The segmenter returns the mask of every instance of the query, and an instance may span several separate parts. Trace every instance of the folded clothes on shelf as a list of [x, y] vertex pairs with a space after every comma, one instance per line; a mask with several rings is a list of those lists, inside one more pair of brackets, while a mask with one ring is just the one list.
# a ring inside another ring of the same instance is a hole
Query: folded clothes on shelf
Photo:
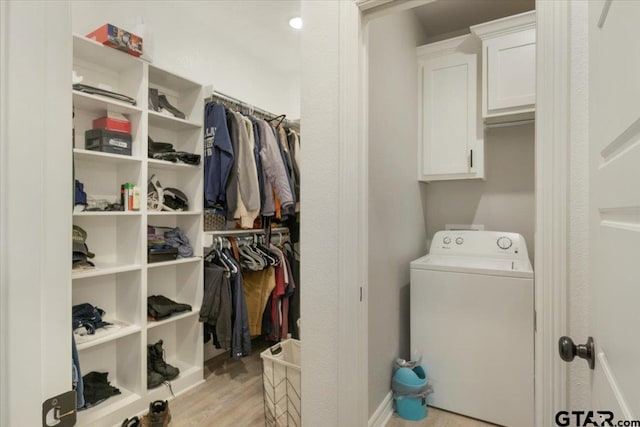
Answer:
[[147, 298], [148, 317], [154, 320], [162, 320], [167, 318], [176, 313], [191, 311], [192, 307], [190, 305], [176, 302], [162, 295], [152, 295]]
[[82, 84], [73, 84], [73, 89], [85, 93], [109, 97], [120, 101], [129, 103], [135, 106], [136, 104], [136, 100], [126, 95], [91, 86]]
[[83, 303], [72, 306], [72, 329], [75, 330], [79, 328], [85, 328], [87, 334], [91, 335], [95, 333], [96, 329], [102, 328], [107, 325], [111, 325], [111, 323], [103, 321], [103, 317], [105, 313], [102, 309], [95, 307], [88, 303]]

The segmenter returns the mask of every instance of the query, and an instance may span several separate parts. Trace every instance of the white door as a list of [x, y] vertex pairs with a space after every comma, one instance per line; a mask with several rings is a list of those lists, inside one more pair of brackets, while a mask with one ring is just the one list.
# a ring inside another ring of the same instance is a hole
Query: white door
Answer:
[[589, 3], [589, 104], [590, 184], [591, 312], [591, 327], [595, 344], [596, 359], [592, 387], [593, 409], [613, 411], [616, 420], [640, 420], [640, 157], [640, 44], [638, 40], [640, 33], [640, 1], [611, 1], [597, 0]]

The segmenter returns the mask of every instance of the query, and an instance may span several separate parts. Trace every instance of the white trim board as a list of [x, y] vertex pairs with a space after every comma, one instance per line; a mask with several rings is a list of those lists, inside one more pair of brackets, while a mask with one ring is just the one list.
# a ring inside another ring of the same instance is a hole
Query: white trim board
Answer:
[[393, 414], [393, 396], [391, 390], [385, 397], [376, 410], [372, 415], [368, 423], [368, 427], [382, 427], [386, 426]]

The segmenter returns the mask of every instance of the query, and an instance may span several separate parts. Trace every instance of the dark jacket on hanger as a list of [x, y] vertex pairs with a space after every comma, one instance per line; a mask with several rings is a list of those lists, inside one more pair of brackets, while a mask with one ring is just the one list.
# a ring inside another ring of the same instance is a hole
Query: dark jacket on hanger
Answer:
[[231, 141], [234, 157], [231, 167], [229, 177], [225, 188], [226, 192], [226, 198], [227, 220], [232, 222], [235, 218], [235, 213], [237, 209], [238, 201], [238, 165], [239, 159], [237, 154], [239, 146], [239, 124], [233, 112], [229, 110], [227, 112], [227, 124]]
[[226, 187], [234, 156], [227, 126], [226, 114], [224, 106], [215, 102], [211, 102], [205, 106], [205, 131], [204, 139], [205, 143], [204, 152], [204, 195], [206, 207], [216, 207], [223, 208], [226, 201]]
[[231, 354], [232, 358], [236, 360], [251, 354], [251, 339], [249, 329], [248, 316], [246, 302], [243, 290], [243, 283], [240, 264], [236, 262], [233, 253], [228, 249], [224, 249], [224, 251], [232, 262], [237, 266], [238, 273], [232, 275], [231, 285], [232, 303], [232, 325]]
[[231, 292], [230, 281], [225, 268], [209, 263], [205, 263], [204, 274], [204, 289], [203, 300], [200, 312], [199, 319], [201, 322], [205, 322], [215, 327], [215, 331], [214, 342], [218, 341], [221, 349], [230, 349], [231, 345], [232, 332], [231, 313]]

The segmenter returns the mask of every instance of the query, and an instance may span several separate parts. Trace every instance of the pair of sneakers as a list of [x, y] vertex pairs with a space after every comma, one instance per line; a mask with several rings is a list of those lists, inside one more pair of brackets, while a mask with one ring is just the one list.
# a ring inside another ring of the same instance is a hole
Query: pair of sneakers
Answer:
[[172, 380], [177, 377], [179, 373], [179, 369], [167, 363], [164, 358], [163, 341], [159, 339], [158, 343], [147, 345], [147, 388], [150, 389]]
[[171, 421], [171, 415], [168, 404], [168, 401], [157, 400], [150, 403], [149, 412], [140, 419], [139, 417], [135, 416], [134, 417], [125, 419], [121, 425], [121, 427], [165, 427], [169, 425]]

